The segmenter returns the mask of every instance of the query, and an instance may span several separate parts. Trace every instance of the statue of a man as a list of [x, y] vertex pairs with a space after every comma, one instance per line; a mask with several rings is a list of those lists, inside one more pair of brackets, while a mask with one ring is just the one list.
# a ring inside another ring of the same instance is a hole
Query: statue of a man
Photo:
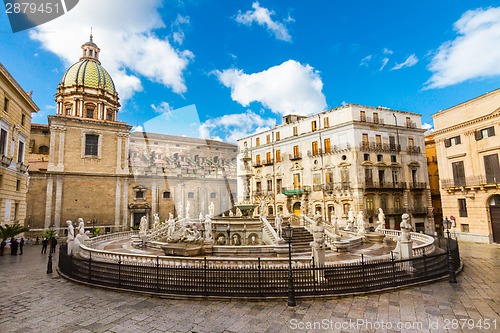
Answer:
[[411, 238], [410, 232], [412, 229], [412, 227], [410, 223], [409, 222], [409, 218], [410, 218], [409, 214], [405, 213], [402, 216], [402, 222], [400, 223], [401, 235], [401, 239], [407, 241], [409, 241]]
[[282, 237], [282, 220], [283, 222], [282, 215], [280, 214], [278, 214], [275, 219], [275, 227], [278, 235], [281, 240]]
[[353, 229], [354, 219], [354, 209], [351, 207], [348, 213], [347, 224], [345, 230], [351, 231]]
[[209, 212], [209, 216], [211, 217], [214, 217], [215, 211], [215, 206], [213, 202], [214, 201], [212, 201], [209, 206], [208, 208]]
[[207, 241], [211, 241], [212, 239], [212, 222], [209, 214], [208, 213], [205, 217], [204, 225], [205, 227], [205, 238]]
[[158, 213], [155, 213], [154, 216], [154, 221], [153, 228], [155, 228], [159, 227], [160, 223], [160, 219]]
[[366, 231], [365, 228], [364, 213], [363, 211], [359, 211], [357, 218], [357, 221], [358, 235], [362, 236], [364, 235]]
[[385, 215], [382, 208], [379, 208], [378, 211], [379, 211], [378, 216], [377, 226], [375, 230], [376, 232], [380, 231], [380, 230], [385, 228]]
[[185, 218], [188, 219], [190, 218], [190, 212], [189, 214], [190, 208], [190, 201], [187, 201], [185, 212]]
[[74, 230], [74, 228], [72, 224], [72, 221], [68, 220], [69, 221], [66, 221], [68, 228], [67, 245], [67, 254], [70, 255], [71, 255], [73, 250], [75, 237]]
[[146, 236], [148, 228], [148, 222], [146, 216], [142, 216], [141, 221], [140, 219], [139, 234], [140, 238], [142, 238]]

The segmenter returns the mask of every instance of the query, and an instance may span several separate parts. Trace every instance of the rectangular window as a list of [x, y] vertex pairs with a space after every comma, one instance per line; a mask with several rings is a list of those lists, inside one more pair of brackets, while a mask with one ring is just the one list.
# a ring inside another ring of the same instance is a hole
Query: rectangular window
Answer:
[[21, 189], [21, 182], [18, 178], [18, 180], [16, 180], [16, 191], [20, 191]]
[[260, 181], [259, 181], [257, 182], [256, 183], [256, 191], [259, 195], [262, 191], [262, 185]]
[[24, 142], [20, 141], [19, 141], [18, 146], [18, 161], [16, 162], [20, 163], [24, 162]]
[[8, 112], [9, 99], [6, 97], [4, 99], [4, 109], [3, 107], [4, 112]]
[[362, 143], [364, 144], [368, 144], [369, 140], [368, 142], [368, 135], [367, 133], [363, 133], [362, 136]]
[[378, 113], [375, 113], [374, 111], [373, 116], [373, 122], [377, 124], [379, 123], [379, 117]]
[[261, 161], [260, 154], [257, 154], [256, 157], [256, 163], [257, 165], [260, 164]]
[[490, 155], [487, 155], [483, 157], [484, 161], [486, 180], [487, 183], [490, 184], [500, 183], [500, 168], [498, 154], [494, 154]]
[[271, 141], [271, 137], [269, 133], [267, 136], [266, 134], [266, 142], [268, 145]]
[[276, 136], [275, 134], [276, 138], [276, 141], [279, 141], [280, 139], [280, 132], [276, 132]]
[[385, 180], [385, 171], [383, 170], [378, 170], [378, 180], [380, 185], [383, 185]]
[[365, 153], [363, 156], [363, 160], [365, 161], [369, 161], [370, 159], [370, 154], [369, 153]]
[[461, 232], [467, 233], [470, 232], [469, 225], [470, 224], [461, 224]]
[[273, 191], [273, 187], [272, 184], [273, 186], [272, 180], [267, 180], [267, 190], [269, 191]]
[[256, 146], [260, 146], [260, 138], [256, 138]]
[[391, 163], [397, 163], [397, 160], [396, 155], [391, 155]]
[[331, 150], [331, 142], [329, 138], [325, 139], [324, 140], [324, 148], [326, 153], [330, 152]]
[[25, 124], [25, 116], [26, 115], [22, 114], [21, 119], [21, 125], [24, 126]]
[[299, 157], [300, 153], [299, 152], [299, 146], [297, 145], [298, 146], [294, 146], [293, 149], [293, 153], [294, 157]]
[[[86, 109], [86, 117], [89, 118], [93, 118], [94, 116], [94, 110], [90, 108], [88, 109]], [[71, 109], [69, 109], [67, 109], [67, 113], [68, 111], [71, 113]]]
[[217, 193], [215, 192], [211, 192], [210, 195], [211, 200], [212, 199], [216, 199], [217, 197]]
[[282, 187], [282, 179], [276, 179], [276, 189], [278, 193], [281, 193]]
[[318, 191], [321, 190], [321, 186], [320, 188], [321, 182], [321, 175], [320, 173], [316, 173], [314, 174], [313, 175], [313, 189], [314, 191]]
[[399, 196], [395, 196], [397, 197], [394, 197], [394, 208], [397, 210], [401, 209], [401, 198]]
[[144, 197], [144, 191], [137, 191], [135, 197], [137, 199], [143, 199]]
[[377, 157], [377, 162], [383, 162], [383, 155], [382, 154], [378, 154]]
[[365, 169], [365, 183], [368, 184], [373, 184], [372, 171], [371, 169]]
[[365, 122], [366, 120], [366, 112], [364, 111], [360, 111], [360, 121]]
[[398, 177], [399, 172], [397, 170], [393, 170], [392, 173], [392, 181], [394, 186], [396, 186], [398, 184], [399, 176]]
[[410, 128], [411, 126], [411, 119], [410, 117], [406, 117], [406, 127]]
[[490, 137], [495, 136], [495, 131], [494, 126], [492, 126], [487, 128], [475, 131], [475, 139], [478, 140], [479, 140]]
[[319, 142], [315, 141], [313, 142], [312, 143], [312, 154], [313, 156], [317, 156], [319, 152], [318, 147], [318, 143]]
[[365, 201], [366, 205], [366, 209], [369, 210], [374, 210], [374, 200], [373, 196], [368, 196]]
[[312, 121], [311, 124], [312, 131], [316, 131], [317, 129], [317, 121]]
[[458, 199], [459, 216], [462, 217], [466, 217], [468, 216], [467, 211], [466, 199]]
[[295, 126], [293, 128], [293, 134], [294, 136], [298, 136], [298, 128], [299, 127]]
[[329, 119], [330, 118], [326, 117], [324, 119], [324, 128], [329, 128]]
[[193, 192], [188, 192], [188, 199], [194, 199], [195, 195], [195, 193]]
[[382, 140], [381, 135], [376, 135], [375, 137], [376, 141], [377, 149], [381, 149], [382, 147]]
[[19, 210], [19, 203], [15, 203], [14, 206], [14, 220], [15, 222], [18, 218]]
[[456, 145], [461, 144], [461, 138], [460, 136], [461, 135], [446, 139], [445, 138], [444, 144], [445, 142], [445, 147], [448, 147]]
[[171, 195], [172, 194], [168, 191], [164, 191], [166, 192], [163, 192], [163, 199], [170, 199]]
[[408, 147], [410, 148], [414, 147], [414, 139], [411, 137], [409, 137], [408, 140]]
[[333, 182], [333, 172], [326, 172], [325, 175], [325, 183], [332, 184]]
[[463, 161], [458, 161], [460, 162], [453, 162], [452, 164], [452, 168], [454, 183], [455, 186], [465, 186], [465, 176], [464, 165]]
[[293, 184], [295, 189], [300, 188], [301, 184], [300, 174], [299, 173], [295, 173], [294, 175], [293, 173]]
[[266, 155], [266, 159], [267, 163], [272, 163], [272, 157], [271, 152], [267, 152]]
[[281, 154], [280, 150], [276, 150], [276, 162], [281, 162]]
[[0, 154], [1, 154], [5, 155], [7, 150], [8, 134], [8, 132], [2, 128], [1, 130], [0, 128]]
[[98, 150], [99, 136], [94, 134], [86, 134], [85, 137], [85, 155], [88, 156], [98, 156]]

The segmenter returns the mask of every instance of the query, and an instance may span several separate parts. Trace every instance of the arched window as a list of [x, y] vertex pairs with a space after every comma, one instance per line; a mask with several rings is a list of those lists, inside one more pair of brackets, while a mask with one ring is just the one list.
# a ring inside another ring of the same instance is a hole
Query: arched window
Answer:
[[39, 145], [38, 153], [41, 154], [48, 154], [49, 152], [49, 147], [45, 145], [41, 145], [40, 147]]

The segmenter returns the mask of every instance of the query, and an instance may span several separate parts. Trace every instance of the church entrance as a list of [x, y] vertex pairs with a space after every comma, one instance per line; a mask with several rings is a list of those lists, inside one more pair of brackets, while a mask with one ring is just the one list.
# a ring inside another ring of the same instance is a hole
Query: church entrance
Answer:
[[296, 202], [295, 204], [294, 202], [293, 209], [293, 214], [299, 216], [301, 215], [301, 204], [300, 202]]
[[493, 240], [496, 243], [500, 243], [500, 195], [493, 195], [489, 201], [490, 219], [492, 228]]
[[143, 212], [134, 212], [133, 215], [133, 226], [135, 226], [135, 227], [140, 225], [141, 218], [147, 215]]

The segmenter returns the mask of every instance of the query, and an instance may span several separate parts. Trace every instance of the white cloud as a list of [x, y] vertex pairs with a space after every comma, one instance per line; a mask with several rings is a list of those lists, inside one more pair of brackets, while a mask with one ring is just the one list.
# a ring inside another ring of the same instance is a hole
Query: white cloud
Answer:
[[433, 73], [431, 77], [425, 84], [426, 89], [436, 88], [440, 88], [452, 85], [476, 78], [482, 78], [500, 75], [500, 7], [495, 8], [480, 9], [466, 11], [458, 21], [454, 23], [454, 29], [458, 35], [454, 40], [443, 43], [438, 49], [436, 54], [427, 68]]
[[384, 58], [381, 60], [382, 64], [379, 70], [380, 71], [382, 71], [385, 67], [389, 61], [389, 58], [385, 57], [387, 58]]
[[433, 127], [433, 125], [428, 123], [423, 123], [422, 125], [422, 129], [431, 130]]
[[383, 48], [382, 52], [384, 53], [382, 54], [391, 55], [394, 53], [392, 50], [391, 50], [387, 48]]
[[[268, 9], [260, 6], [258, 2], [255, 2], [251, 5], [254, 10], [250, 10], [244, 13], [239, 12], [236, 18], [237, 22], [248, 26], [252, 25], [255, 21], [258, 24], [267, 28], [267, 30], [274, 34], [277, 39], [289, 42], [291, 42], [292, 38], [284, 24], [275, 21], [270, 17], [276, 13]], [[285, 21], [290, 22], [295, 21], [289, 15]]]
[[144, 130], [142, 126], [140, 125], [136, 126], [133, 126], [131, 130], [131, 132], [144, 132]]
[[280, 65], [272, 67], [261, 72], [250, 74], [245, 74], [242, 70], [236, 69], [229, 69], [222, 71], [215, 71], [213, 72], [224, 86], [231, 88], [231, 96], [233, 100], [246, 107], [252, 102], [258, 102], [275, 113], [283, 115], [288, 114], [294, 114], [307, 115], [323, 111], [326, 107], [326, 99], [322, 92], [323, 84], [319, 72], [309, 65], [303, 65], [293, 60], [288, 60]]
[[164, 101], [157, 105], [151, 104], [151, 107], [156, 113], [161, 114], [171, 114], [173, 110], [173, 109], [169, 104], [168, 102], [164, 102]]
[[368, 55], [361, 59], [360, 66], [368, 66], [371, 59], [372, 59], [372, 55]]
[[193, 56], [191, 51], [174, 49], [168, 40], [155, 35], [154, 30], [166, 27], [158, 11], [162, 4], [160, 0], [126, 1], [114, 0], [83, 0], [72, 10], [66, 14], [35, 29], [30, 31], [30, 37], [40, 42], [44, 48], [60, 57], [67, 66], [78, 61], [81, 55], [81, 44], [87, 41], [91, 26], [93, 27], [94, 41], [101, 49], [100, 58], [103, 65], [109, 72], [113, 78], [119, 94], [122, 101], [131, 97], [134, 93], [142, 90], [142, 86], [140, 76], [161, 84], [180, 94], [187, 90], [184, 80], [184, 72]]
[[175, 42], [181, 46], [183, 42], [185, 37], [184, 26], [189, 25], [190, 23], [190, 17], [188, 16], [183, 16], [179, 14], [178, 14], [177, 18], [174, 21], [171, 26], [172, 30], [172, 37], [174, 41]]
[[273, 118], [264, 118], [250, 110], [247, 110], [246, 113], [234, 114], [229, 114], [213, 119], [209, 119], [200, 125], [199, 130], [199, 137], [205, 139], [210, 139], [234, 143], [239, 139], [254, 133], [272, 129], [276, 124], [276, 120]]
[[407, 67], [411, 67], [417, 64], [419, 60], [416, 56], [415, 54], [411, 54], [403, 63], [396, 64], [395, 66], [390, 69], [393, 70], [398, 70]]

